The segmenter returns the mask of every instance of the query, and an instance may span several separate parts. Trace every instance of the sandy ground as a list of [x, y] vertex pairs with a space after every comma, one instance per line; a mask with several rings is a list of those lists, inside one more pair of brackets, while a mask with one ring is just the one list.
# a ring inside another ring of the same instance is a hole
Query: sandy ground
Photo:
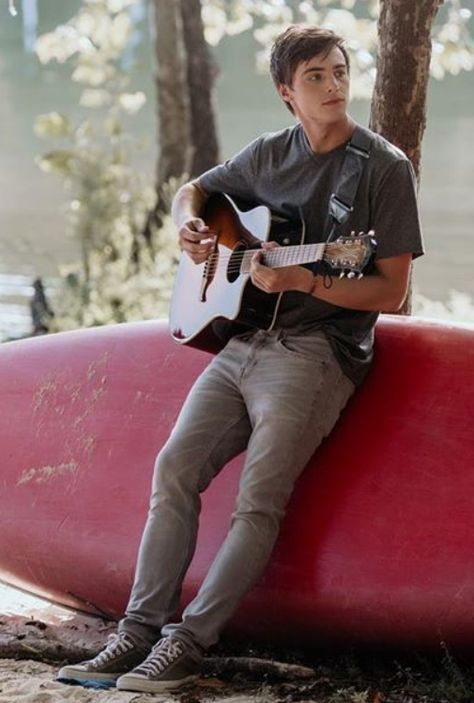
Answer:
[[[0, 703], [59, 703], [63, 701], [73, 701], [79, 703], [87, 703], [94, 701], [108, 703], [123, 703], [140, 700], [140, 695], [115, 691], [99, 691], [73, 686], [67, 686], [54, 680], [59, 666], [28, 659], [28, 651], [35, 659], [41, 656], [41, 651], [47, 650], [48, 643], [60, 642], [67, 646], [75, 643], [86, 650], [100, 646], [100, 642], [107, 637], [108, 628], [102, 621], [76, 614], [4, 586], [0, 584], [0, 654], [4, 655], [7, 649], [9, 656], [16, 651], [19, 659], [6, 658], [0, 659]], [[156, 697], [142, 696], [143, 700], [161, 700]]]
[[[187, 695], [179, 694], [172, 696], [157, 694], [142, 694], [123, 692], [114, 690], [108, 691], [98, 691], [75, 686], [67, 686], [54, 680], [56, 667], [35, 661], [17, 661], [5, 659], [0, 659], [0, 703], [60, 703], [65, 700], [74, 703], [150, 703], [156, 701], [169, 701], [175, 703]], [[257, 703], [261, 700], [260, 694], [253, 695], [245, 694], [239, 695], [219, 696], [219, 703], [246, 703], [250, 701]], [[203, 695], [187, 694], [188, 700], [203, 703], [214, 700], [214, 695], [208, 696], [203, 686]]]
[[[66, 685], [55, 680], [61, 661], [86, 659], [99, 650], [109, 634], [116, 629], [113, 623], [71, 611], [14, 590], [0, 583], [0, 703], [59, 703], [63, 701], [78, 703], [103, 703], [145, 703], [155, 701], [173, 701], [177, 703], [206, 703], [218, 699], [220, 703], [231, 703], [262, 702], [262, 679], [255, 675], [247, 688], [253, 689], [244, 694], [232, 684], [211, 676], [204, 677], [191, 687], [186, 688], [173, 695], [143, 694], [120, 692], [114, 689], [103, 691]], [[265, 703], [270, 703], [272, 696], [265, 690]]]
[[0, 582], [0, 703], [60, 703], [67, 700], [76, 703], [151, 703], [156, 701], [172, 703], [317, 703], [430, 703], [474, 703], [474, 665], [471, 652], [462, 654], [446, 651], [430, 654], [415, 651], [369, 652], [356, 657], [355, 652], [338, 648], [334, 655], [319, 649], [308, 657], [297, 651], [255, 647], [251, 644], [228, 642], [218, 647], [205, 662], [203, 677], [194, 684], [173, 694], [141, 694], [110, 689], [106, 691], [66, 685], [55, 680], [58, 670], [63, 663], [83, 660], [95, 654], [115, 627], [113, 623], [55, 606], [5, 587]]
[[[256, 683], [255, 694], [236, 695], [233, 686], [215, 678], [202, 678], [193, 686], [182, 689], [174, 695], [146, 694], [123, 692], [114, 689], [103, 691], [77, 686], [66, 685], [55, 680], [61, 663], [51, 664], [36, 660], [47, 639], [51, 645], [56, 641], [71, 642], [76, 635], [78, 642], [86, 646], [85, 656], [89, 656], [90, 642], [103, 640], [105, 632], [96, 629], [96, 625], [87, 625], [81, 616], [68, 624], [48, 626], [45, 630], [40, 629], [36, 623], [43, 625], [44, 621], [1, 616], [0, 654], [6, 642], [11, 643], [18, 637], [16, 645], [17, 655], [22, 659], [8, 658], [0, 658], [0, 703], [60, 703], [65, 700], [75, 703], [130, 703], [143, 703], [155, 701], [172, 701], [176, 703], [207, 703], [218, 698], [220, 703], [241, 703], [260, 700], [258, 690], [260, 686]], [[51, 658], [56, 658], [58, 650], [50, 649]], [[33, 659], [23, 658], [28, 656], [29, 650]], [[83, 630], [84, 625], [90, 629]]]
[[30, 661], [17, 661], [2, 659], [0, 663], [0, 703], [59, 703], [63, 701], [69, 701], [75, 703], [128, 703], [132, 701], [136, 703], [145, 703], [145, 701], [164, 701], [173, 699], [167, 696], [145, 695], [115, 691], [97, 691], [76, 686], [66, 686], [54, 680], [56, 668], [40, 662]]

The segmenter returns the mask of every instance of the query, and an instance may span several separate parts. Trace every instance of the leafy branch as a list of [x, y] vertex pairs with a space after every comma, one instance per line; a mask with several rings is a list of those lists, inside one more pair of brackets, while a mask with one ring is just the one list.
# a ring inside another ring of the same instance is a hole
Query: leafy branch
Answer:
[[37, 54], [43, 65], [53, 60], [71, 63], [71, 78], [81, 86], [79, 103], [89, 114], [77, 125], [69, 116], [55, 112], [37, 116], [34, 130], [40, 137], [54, 139], [58, 147], [36, 158], [36, 162], [43, 171], [59, 176], [68, 195], [68, 216], [69, 232], [80, 245], [81, 263], [63, 268], [62, 286], [52, 302], [54, 311], [53, 330], [102, 324], [165, 314], [177, 251], [174, 232], [168, 218], [163, 221], [163, 229], [143, 235], [148, 214], [155, 204], [156, 194], [150, 179], [142, 175], [133, 165], [134, 155], [148, 145], [125, 130], [124, 119], [137, 113], [146, 102], [143, 91], [129, 92], [130, 77], [120, 66], [120, 59], [130, 37], [132, 26], [128, 8], [138, 0], [85, 0], [81, 9], [69, 22], [40, 37], [37, 44]]

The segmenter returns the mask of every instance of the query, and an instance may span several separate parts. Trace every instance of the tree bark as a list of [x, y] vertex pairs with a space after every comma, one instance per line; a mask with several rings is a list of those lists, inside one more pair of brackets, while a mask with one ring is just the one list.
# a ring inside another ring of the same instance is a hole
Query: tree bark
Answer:
[[[421, 148], [426, 122], [426, 100], [431, 54], [431, 28], [438, 10], [445, 0], [382, 0], [378, 26], [379, 50], [376, 81], [372, 100], [370, 126], [376, 132], [381, 134], [405, 152], [413, 165], [418, 182], [420, 177]], [[411, 283], [410, 290], [400, 314], [411, 314]]]
[[159, 225], [162, 214], [169, 210], [166, 184], [171, 178], [194, 177], [218, 163], [219, 153], [212, 96], [214, 79], [216, 74], [204, 36], [200, 0], [154, 0], [157, 103], [159, 122], [158, 138], [159, 152], [156, 181], [158, 199], [155, 211], [150, 214], [144, 233], [147, 238], [151, 235], [150, 228], [153, 222]]
[[183, 35], [181, 8], [181, 0], [154, 0], [156, 27], [156, 84], [157, 88], [159, 125], [158, 140], [160, 150], [157, 171], [157, 191], [172, 177], [178, 177], [187, 171], [189, 144], [189, 95], [187, 87], [186, 66], [186, 56]]
[[201, 0], [181, 0], [181, 6], [183, 34], [186, 51], [187, 84], [190, 102], [190, 134], [191, 152], [188, 172], [192, 177], [196, 177], [219, 162], [219, 150], [215, 120], [215, 112], [213, 102], [213, 84], [218, 71], [212, 60], [204, 35], [204, 28], [201, 13]]

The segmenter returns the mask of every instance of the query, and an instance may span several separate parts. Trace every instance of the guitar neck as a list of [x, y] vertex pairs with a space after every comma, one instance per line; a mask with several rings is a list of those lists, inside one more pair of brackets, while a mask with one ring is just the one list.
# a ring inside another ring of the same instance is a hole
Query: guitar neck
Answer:
[[[278, 268], [292, 265], [296, 265], [315, 262], [323, 258], [327, 244], [323, 243], [309, 244], [280, 247], [273, 249], [264, 251], [263, 256], [263, 263], [270, 268]], [[251, 261], [254, 254], [262, 250], [248, 250], [244, 253], [241, 268], [241, 273], [249, 273]]]

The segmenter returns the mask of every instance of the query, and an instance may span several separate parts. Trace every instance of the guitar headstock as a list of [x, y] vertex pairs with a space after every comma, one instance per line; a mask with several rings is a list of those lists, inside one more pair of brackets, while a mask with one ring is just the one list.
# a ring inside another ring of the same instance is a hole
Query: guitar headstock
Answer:
[[364, 271], [374, 256], [377, 246], [373, 229], [367, 233], [360, 232], [358, 235], [354, 231], [348, 236], [342, 236], [333, 242], [326, 244], [323, 256], [323, 260], [327, 263], [334, 269], [339, 271], [339, 277], [347, 276], [348, 278], [361, 277], [364, 275]]

